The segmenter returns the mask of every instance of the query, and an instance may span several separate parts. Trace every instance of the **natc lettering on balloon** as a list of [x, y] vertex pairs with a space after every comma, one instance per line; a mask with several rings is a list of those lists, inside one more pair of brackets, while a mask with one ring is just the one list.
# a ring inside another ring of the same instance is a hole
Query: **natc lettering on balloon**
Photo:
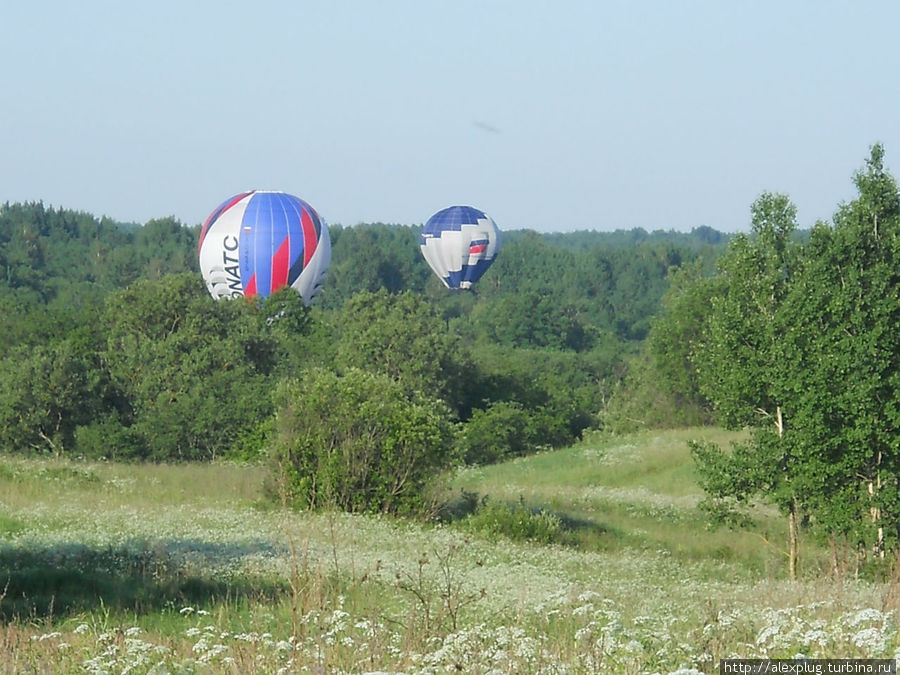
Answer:
[[231, 252], [238, 251], [239, 241], [237, 237], [228, 235], [223, 238], [223, 259], [224, 267], [227, 277], [227, 283], [233, 297], [243, 296], [243, 291], [240, 274], [239, 258], [228, 254]]

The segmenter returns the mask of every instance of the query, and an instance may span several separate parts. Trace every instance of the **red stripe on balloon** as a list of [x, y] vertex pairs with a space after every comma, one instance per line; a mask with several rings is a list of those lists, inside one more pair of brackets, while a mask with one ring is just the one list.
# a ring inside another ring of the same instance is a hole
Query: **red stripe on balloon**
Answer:
[[317, 241], [315, 225], [307, 210], [303, 209], [301, 213], [301, 220], [304, 242], [304, 267], [308, 264], [313, 254], [316, 247]]
[[245, 287], [244, 293], [245, 297], [254, 297], [257, 293], [257, 281], [256, 274], [253, 274], [248, 281]]
[[290, 238], [286, 236], [272, 257], [272, 279], [270, 292], [273, 292], [287, 285], [290, 262]]

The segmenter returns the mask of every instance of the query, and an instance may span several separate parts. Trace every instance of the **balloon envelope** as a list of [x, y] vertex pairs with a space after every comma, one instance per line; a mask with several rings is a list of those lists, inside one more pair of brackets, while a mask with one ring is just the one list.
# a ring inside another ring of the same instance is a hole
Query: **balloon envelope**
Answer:
[[483, 212], [470, 206], [452, 206], [436, 213], [427, 221], [420, 238], [420, 248], [424, 257], [435, 273], [449, 289], [470, 289], [492, 263], [499, 249], [500, 241], [499, 231], [493, 220]]
[[314, 209], [302, 199], [283, 192], [254, 190], [238, 194], [221, 203], [208, 217], [201, 230], [198, 248], [201, 273], [213, 298], [267, 296], [286, 286], [294, 287], [308, 306], [322, 286], [331, 259], [330, 240], [327, 226]]

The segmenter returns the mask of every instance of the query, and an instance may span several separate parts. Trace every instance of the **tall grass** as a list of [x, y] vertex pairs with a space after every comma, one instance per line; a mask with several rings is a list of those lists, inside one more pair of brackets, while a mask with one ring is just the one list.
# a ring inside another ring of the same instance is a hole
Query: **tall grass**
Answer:
[[464, 470], [452, 479], [453, 494], [469, 494], [470, 519], [492, 504], [496, 525], [469, 521], [462, 510], [450, 523], [419, 523], [333, 513], [292, 513], [263, 502], [263, 470], [222, 464], [195, 466], [148, 466], [0, 459], [0, 672], [309, 672], [496, 673], [715, 672], [719, 659], [730, 656], [893, 657], [900, 646], [896, 617], [897, 584], [826, 578], [811, 565], [803, 582], [786, 581], [778, 547], [780, 517], [763, 511], [757, 533], [709, 531], [695, 509], [699, 493], [693, 478], [685, 440], [709, 433], [726, 442], [730, 436], [712, 429], [598, 439], [502, 465]]

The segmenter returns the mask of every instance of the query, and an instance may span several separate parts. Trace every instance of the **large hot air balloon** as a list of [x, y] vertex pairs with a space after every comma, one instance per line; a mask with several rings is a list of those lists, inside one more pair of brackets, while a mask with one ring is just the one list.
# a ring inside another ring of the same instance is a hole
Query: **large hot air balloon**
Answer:
[[449, 289], [470, 289], [492, 263], [500, 245], [499, 231], [493, 220], [482, 211], [468, 206], [453, 206], [435, 213], [426, 223], [420, 239], [420, 247], [423, 255], [432, 269]]
[[201, 230], [198, 249], [201, 273], [213, 298], [267, 296], [286, 286], [294, 287], [308, 306], [321, 288], [331, 257], [330, 240], [327, 224], [307, 202], [284, 192], [255, 190], [238, 194], [225, 201], [210, 214]]

